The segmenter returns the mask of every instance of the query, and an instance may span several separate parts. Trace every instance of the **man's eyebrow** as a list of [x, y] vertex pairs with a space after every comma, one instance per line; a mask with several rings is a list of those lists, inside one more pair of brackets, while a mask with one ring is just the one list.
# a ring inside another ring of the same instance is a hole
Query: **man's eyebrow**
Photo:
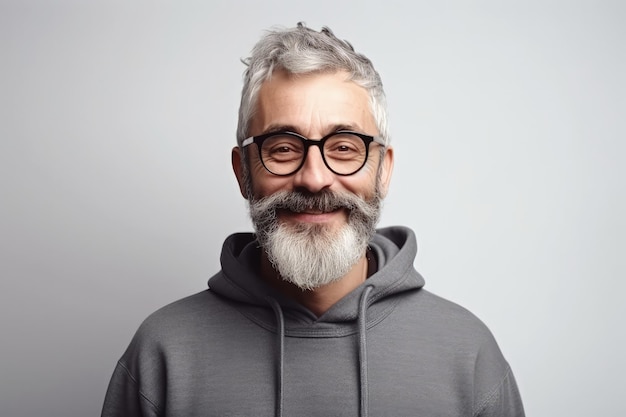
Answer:
[[[260, 134], [260, 135], [277, 132], [283, 132], [287, 131], [302, 134], [302, 132], [296, 127], [292, 125], [276, 124], [271, 124], [264, 129]], [[362, 132], [363, 131], [359, 126], [350, 124], [336, 124], [325, 130], [325, 135], [329, 134], [334, 132], [347, 130], [350, 131]]]
[[268, 126], [261, 132], [261, 135], [276, 132], [282, 132], [287, 131], [297, 133], [299, 133], [297, 128], [291, 125], [273, 124], [272, 124]]
[[348, 124], [335, 124], [331, 130], [330, 128], [328, 133], [340, 131], [346, 131], [344, 130], [362, 132], [362, 130], [358, 125]]

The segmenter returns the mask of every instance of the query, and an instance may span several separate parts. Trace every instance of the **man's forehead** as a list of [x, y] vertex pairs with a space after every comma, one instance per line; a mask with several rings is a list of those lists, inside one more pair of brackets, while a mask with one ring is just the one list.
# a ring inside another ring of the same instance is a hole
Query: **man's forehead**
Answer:
[[305, 134], [300, 131], [305, 126], [315, 125], [325, 131], [342, 130], [353, 130], [375, 134], [372, 130], [374, 122], [368, 92], [362, 87], [350, 79], [346, 71], [328, 71], [303, 74], [292, 74], [279, 69], [267, 80], [263, 83], [259, 92], [251, 127], [255, 135], [280, 130], [289, 130]]

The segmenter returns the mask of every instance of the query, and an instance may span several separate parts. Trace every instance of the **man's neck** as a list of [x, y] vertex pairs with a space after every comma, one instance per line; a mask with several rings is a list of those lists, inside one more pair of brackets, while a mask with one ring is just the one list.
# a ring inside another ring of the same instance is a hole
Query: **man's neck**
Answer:
[[293, 284], [282, 279], [272, 266], [264, 253], [261, 260], [261, 275], [265, 281], [289, 297], [297, 301], [306, 307], [319, 317], [329, 309], [337, 302], [364, 282], [368, 275], [368, 261], [365, 255], [354, 265], [348, 273], [335, 282], [310, 290], [302, 290]]

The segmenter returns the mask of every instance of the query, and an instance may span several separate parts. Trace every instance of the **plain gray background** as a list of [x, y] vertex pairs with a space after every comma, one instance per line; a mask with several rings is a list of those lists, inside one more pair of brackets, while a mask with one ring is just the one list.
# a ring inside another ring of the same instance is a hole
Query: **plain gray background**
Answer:
[[304, 21], [316, 30], [326, 24], [373, 60], [384, 80], [389, 102], [396, 166], [381, 225], [404, 224], [416, 230], [420, 249], [416, 263], [430, 290], [470, 309], [489, 325], [516, 374], [529, 416], [625, 416], [625, 338], [625, 144], [626, 6], [620, 1], [435, 2], [431, 1], [197, 1], [157, 2], [23, 1], [0, 1], [0, 325], [0, 416], [13, 417], [98, 415], [113, 367], [143, 318], [160, 306], [205, 288], [207, 279], [219, 268], [218, 257], [223, 239], [232, 232], [251, 229], [230, 165], [243, 66], [240, 62], [267, 27]]

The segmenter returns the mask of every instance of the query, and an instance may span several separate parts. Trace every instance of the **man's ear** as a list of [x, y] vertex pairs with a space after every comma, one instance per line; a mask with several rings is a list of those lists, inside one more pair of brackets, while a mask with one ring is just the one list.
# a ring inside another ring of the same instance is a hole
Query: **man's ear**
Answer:
[[388, 190], [392, 174], [394, 162], [393, 148], [391, 146], [387, 146], [384, 153], [381, 161], [382, 165], [380, 175], [380, 187], [381, 197], [386, 197]]
[[243, 157], [241, 147], [235, 146], [232, 150], [231, 155], [231, 159], [233, 170], [239, 185], [240, 191], [242, 195], [245, 199], [248, 199], [246, 184], [244, 183], [243, 172], [244, 167], [242, 166], [245, 162]]

